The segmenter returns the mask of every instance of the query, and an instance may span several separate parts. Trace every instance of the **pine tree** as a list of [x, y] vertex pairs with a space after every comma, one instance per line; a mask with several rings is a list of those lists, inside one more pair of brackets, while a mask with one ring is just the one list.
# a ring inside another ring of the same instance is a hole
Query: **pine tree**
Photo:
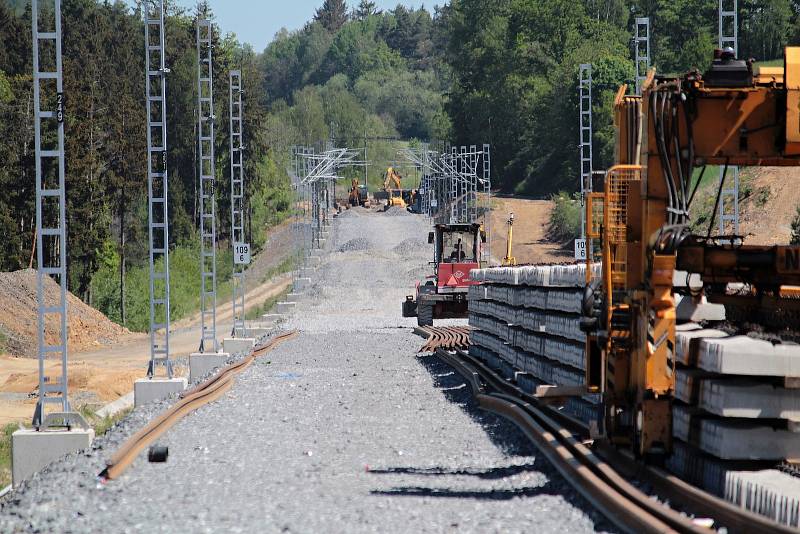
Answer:
[[364, 20], [373, 15], [378, 15], [382, 13], [382, 10], [379, 10], [376, 3], [368, 0], [361, 0], [360, 4], [353, 12], [353, 18], [357, 20]]
[[[143, 39], [137, 19], [130, 16], [123, 4], [113, 4], [110, 13], [112, 28], [107, 49], [112, 64], [118, 65], [115, 76], [109, 78], [108, 86], [109, 95], [113, 95], [114, 105], [110, 107], [108, 128], [112, 132], [108, 141], [109, 161], [108, 200], [116, 204], [113, 208], [118, 233], [116, 237], [119, 260], [119, 287], [118, 302], [120, 322], [125, 325], [127, 321], [126, 298], [126, 271], [132, 250], [142, 251], [147, 246], [143, 230], [143, 224], [138, 224], [131, 212], [138, 203], [142, 202], [145, 194], [145, 174], [141, 168], [141, 154], [145, 152], [146, 129], [145, 125], [146, 115], [139, 112], [143, 107], [144, 84], [141, 74], [144, 68], [142, 53]], [[109, 302], [105, 310], [110, 311], [113, 304]]]
[[347, 8], [345, 0], [325, 0], [322, 6], [316, 10], [314, 20], [319, 22], [330, 32], [335, 33], [344, 25], [348, 18], [347, 13]]

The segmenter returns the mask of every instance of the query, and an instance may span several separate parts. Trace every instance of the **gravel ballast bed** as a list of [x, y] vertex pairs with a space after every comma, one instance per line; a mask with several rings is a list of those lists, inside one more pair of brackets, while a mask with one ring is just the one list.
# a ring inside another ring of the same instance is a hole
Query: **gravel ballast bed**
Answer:
[[[143, 454], [119, 480], [100, 485], [95, 476], [119, 444], [165, 404], [137, 410], [117, 428], [95, 442], [94, 453], [74, 455], [56, 464], [11, 496], [0, 510], [0, 531], [177, 532], [591, 532], [609, 525], [557, 475], [513, 424], [479, 409], [462, 379], [433, 355], [415, 355], [423, 341], [410, 331], [416, 320], [400, 318], [400, 302], [414, 287], [408, 273], [428, 261], [427, 226], [423, 217], [387, 217], [383, 214], [361, 213], [336, 221], [329, 249], [308, 290], [284, 328], [299, 328], [300, 335], [266, 355], [238, 377], [235, 386], [217, 402], [188, 416], [158, 441], [170, 450], [167, 464], [148, 464]], [[337, 252], [344, 244], [367, 237], [373, 249]], [[393, 250], [401, 242], [400, 256]]]

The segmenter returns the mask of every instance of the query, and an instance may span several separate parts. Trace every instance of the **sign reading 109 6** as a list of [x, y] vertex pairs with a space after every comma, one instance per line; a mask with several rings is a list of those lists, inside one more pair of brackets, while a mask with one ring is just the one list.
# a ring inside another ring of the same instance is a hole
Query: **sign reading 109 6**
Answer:
[[587, 252], [586, 247], [586, 239], [575, 239], [574, 253], [574, 257], [576, 261], [585, 261]]
[[234, 263], [238, 265], [247, 265], [251, 263], [251, 251], [249, 243], [234, 243]]

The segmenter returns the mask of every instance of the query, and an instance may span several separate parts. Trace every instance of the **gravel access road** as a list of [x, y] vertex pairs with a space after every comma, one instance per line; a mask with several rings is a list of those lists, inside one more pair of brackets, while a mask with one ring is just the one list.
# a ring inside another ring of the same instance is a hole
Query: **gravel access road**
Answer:
[[120, 479], [101, 485], [95, 477], [119, 442], [164, 405], [141, 408], [96, 443], [94, 450], [59, 461], [13, 494], [0, 509], [0, 531], [151, 532], [592, 532], [610, 527], [555, 471], [511, 423], [479, 410], [463, 380], [434, 356], [416, 354], [423, 341], [410, 331], [416, 320], [400, 318], [400, 305], [416, 277], [425, 273], [430, 254], [425, 219], [402, 212], [374, 213], [357, 208], [337, 217], [322, 266], [315, 272], [315, 282], [284, 327], [302, 332], [250, 367], [223, 398], [187, 417], [158, 441], [170, 449], [166, 464], [150, 464], [140, 457]]

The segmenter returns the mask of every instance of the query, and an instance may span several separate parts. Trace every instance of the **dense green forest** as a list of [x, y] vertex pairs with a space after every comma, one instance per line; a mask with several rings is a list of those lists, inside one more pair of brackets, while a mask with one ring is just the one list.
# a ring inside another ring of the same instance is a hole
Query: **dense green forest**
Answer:
[[[69, 289], [121, 321], [120, 284], [97, 284], [97, 274], [120, 277], [123, 266], [135, 280], [147, 266], [146, 131], [144, 56], [144, 34], [141, 12], [122, 2], [100, 3], [93, 0], [65, 0], [62, 4], [63, 51]], [[29, 5], [0, 3], [0, 33], [4, 45], [0, 53], [0, 184], [5, 193], [0, 200], [0, 266], [5, 271], [29, 266], [34, 236], [35, 164], [33, 153], [31, 17]], [[173, 247], [193, 248], [196, 241], [196, 72], [195, 15], [171, 6], [166, 23], [168, 67], [172, 70], [167, 79], [170, 234]], [[257, 54], [219, 31], [215, 37], [215, 116], [227, 118], [228, 70], [241, 67], [247, 96], [244, 130], [249, 151], [245, 163], [252, 227], [260, 228], [290, 209], [289, 183], [285, 173], [277, 170], [272, 142], [263, 126], [267, 118]], [[226, 183], [228, 128], [218, 128], [217, 143], [219, 189], [226, 191]], [[228, 239], [230, 224], [227, 195], [218, 195], [220, 239]], [[129, 293], [128, 307], [136, 311], [147, 296], [146, 284]], [[133, 323], [138, 330], [147, 322], [143, 312]], [[263, 237], [257, 232], [252, 238], [257, 243]]]
[[[707, 66], [716, 43], [718, 0], [454, 0], [432, 11], [402, 7], [381, 11], [370, 0], [348, 7], [343, 0], [322, 0], [314, 18], [299, 30], [278, 32], [262, 52], [237, 42], [234, 28], [215, 28], [216, 116], [227, 117], [227, 71], [241, 68], [246, 91], [245, 110], [246, 163], [251, 239], [258, 247], [263, 241], [263, 228], [287, 217], [291, 208], [290, 184], [286, 169], [292, 144], [316, 145], [333, 137], [338, 144], [358, 147], [369, 142], [370, 156], [390, 161], [397, 148], [386, 139], [414, 139], [465, 144], [491, 143], [494, 184], [504, 192], [541, 196], [577, 188], [577, 64], [591, 61], [594, 73], [595, 169], [609, 165], [613, 147], [611, 104], [616, 87], [633, 79], [631, 29], [634, 16], [652, 17], [652, 59], [661, 72]], [[70, 290], [121, 321], [119, 278], [122, 268], [140, 279], [146, 260], [146, 217], [144, 41], [141, 9], [119, 1], [63, 0], [64, 53]], [[30, 6], [23, 0], [0, 0], [0, 189], [0, 270], [28, 267], [34, 235]], [[194, 24], [198, 13], [167, 2], [168, 123], [171, 243], [187, 255], [196, 245], [196, 60]], [[798, 0], [739, 0], [740, 55], [760, 59], [780, 58], [785, 44], [800, 42]], [[228, 191], [227, 122], [217, 128], [217, 172], [220, 191]], [[229, 234], [227, 195], [219, 194], [219, 234], [224, 243]]]
[[[494, 149], [495, 173], [503, 190], [538, 195], [560, 189], [574, 191], [578, 186], [579, 163], [577, 159], [578, 127], [578, 64], [593, 63], [594, 115], [594, 168], [603, 169], [611, 163], [614, 139], [610, 113], [614, 94], [621, 83], [631, 83], [634, 75], [632, 60], [632, 28], [635, 17], [651, 17], [651, 59], [659, 72], [676, 72], [707, 67], [717, 43], [718, 0], [454, 0], [439, 14], [447, 28], [446, 62], [452, 70], [451, 90], [446, 107], [453, 123], [454, 141], [461, 143], [487, 132]], [[739, 56], [762, 60], [782, 57], [784, 45], [800, 42], [799, 3], [794, 0], [739, 0]]]

